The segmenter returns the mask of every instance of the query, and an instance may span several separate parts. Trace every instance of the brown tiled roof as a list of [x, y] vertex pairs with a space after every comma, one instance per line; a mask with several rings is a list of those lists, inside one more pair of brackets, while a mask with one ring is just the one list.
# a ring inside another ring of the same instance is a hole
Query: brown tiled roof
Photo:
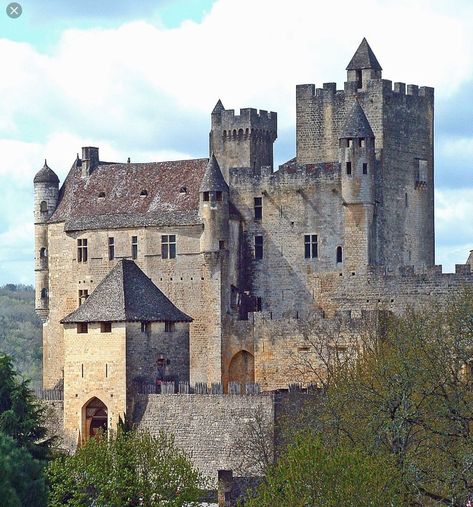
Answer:
[[199, 190], [208, 162], [207, 158], [190, 160], [147, 163], [109, 163], [103, 162], [86, 178], [81, 178], [81, 168], [77, 160], [73, 165], [60, 191], [58, 207], [49, 222], [66, 222], [66, 229], [74, 230], [108, 227], [131, 227], [143, 225], [187, 225], [201, 222], [198, 216], [199, 200]]
[[61, 323], [102, 322], [125, 322], [136, 321], [157, 322], [161, 321], [184, 322], [191, 322], [193, 319], [178, 309], [132, 260], [121, 260], [116, 265], [81, 306], [63, 319]]

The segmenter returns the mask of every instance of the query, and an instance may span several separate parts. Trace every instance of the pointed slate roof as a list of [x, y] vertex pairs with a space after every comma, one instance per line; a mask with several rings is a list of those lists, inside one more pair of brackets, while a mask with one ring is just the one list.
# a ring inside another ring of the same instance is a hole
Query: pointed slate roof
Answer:
[[345, 125], [340, 134], [339, 138], [375, 138], [374, 134], [367, 118], [358, 100], [356, 100], [347, 116]]
[[218, 163], [213, 153], [208, 164], [203, 178], [200, 187], [200, 192], [217, 191], [227, 191], [228, 193], [229, 188], [223, 176]]
[[380, 71], [383, 70], [367, 41], [364, 37], [357, 50], [351, 60], [346, 69], [347, 70], [351, 70], [372, 69]]
[[44, 166], [36, 173], [34, 179], [34, 183], [49, 183], [59, 185], [59, 179], [55, 172], [47, 165], [47, 162], [45, 158]]
[[191, 322], [193, 319], [178, 309], [145, 274], [133, 261], [122, 259], [117, 264], [97, 287], [86, 301], [76, 310], [63, 319], [61, 323], [102, 322], [127, 322], [134, 321], [157, 322], [163, 321], [182, 322]]
[[218, 114], [225, 110], [223, 104], [220, 99], [219, 99], [216, 104], [212, 112], [212, 114]]

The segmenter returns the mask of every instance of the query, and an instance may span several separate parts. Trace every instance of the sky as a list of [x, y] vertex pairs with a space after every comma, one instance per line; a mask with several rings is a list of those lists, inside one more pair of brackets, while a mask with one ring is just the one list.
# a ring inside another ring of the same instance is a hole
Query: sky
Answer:
[[6, 16], [7, 1], [0, 4], [0, 283], [33, 283], [33, 177], [46, 160], [62, 182], [82, 146], [99, 146], [102, 160], [159, 161], [207, 156], [210, 113], [219, 97], [227, 109], [254, 107], [278, 112], [278, 139], [275, 144], [276, 165], [295, 156], [295, 85], [302, 83], [336, 82], [340, 90], [346, 77], [345, 68], [363, 37], [367, 38], [383, 69], [384, 79], [435, 87], [436, 263], [444, 265], [444, 271], [453, 271], [455, 263], [464, 263], [473, 245], [473, 33], [471, 26], [473, 3], [469, 0], [369, 0], [326, 2], [316, 0], [175, 0], [20, 0], [24, 13], [16, 20]]

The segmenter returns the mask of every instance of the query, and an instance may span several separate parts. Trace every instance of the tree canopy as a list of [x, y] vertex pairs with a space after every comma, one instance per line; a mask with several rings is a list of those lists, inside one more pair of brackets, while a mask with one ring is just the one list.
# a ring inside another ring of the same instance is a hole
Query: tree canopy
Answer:
[[91, 505], [115, 505], [123, 507], [137, 506], [154, 507], [164, 506], [169, 507], [196, 506], [201, 495], [201, 488], [205, 486], [202, 476], [195, 470], [186, 454], [175, 446], [173, 438], [164, 434], [153, 436], [147, 433], [134, 431], [126, 432], [120, 430], [109, 438], [104, 435], [91, 439], [72, 456], [65, 456], [55, 460], [48, 466], [47, 475], [50, 485], [49, 506], [54, 507], [64, 506], [77, 507], [85, 507]]

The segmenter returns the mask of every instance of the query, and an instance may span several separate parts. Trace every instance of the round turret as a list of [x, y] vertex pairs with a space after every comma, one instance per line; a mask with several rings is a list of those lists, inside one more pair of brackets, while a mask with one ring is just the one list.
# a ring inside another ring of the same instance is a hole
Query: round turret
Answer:
[[213, 153], [207, 167], [199, 189], [200, 202], [199, 205], [200, 215], [204, 224], [204, 230], [201, 237], [201, 252], [210, 252], [222, 250], [228, 248], [229, 199], [229, 188], [223, 176], [218, 163]]
[[340, 142], [339, 157], [341, 166], [342, 196], [346, 204], [367, 203], [373, 203], [374, 197], [374, 176], [375, 156], [374, 145], [375, 139], [374, 134], [363, 110], [356, 100], [348, 116], [344, 127], [339, 137]]
[[34, 184], [43, 183], [49, 184], [57, 186], [59, 185], [59, 179], [55, 172], [47, 165], [47, 161], [45, 160], [44, 166], [37, 172], [34, 178]]
[[43, 321], [47, 320], [49, 307], [49, 274], [48, 259], [49, 255], [48, 246], [48, 221], [54, 212], [57, 206], [59, 191], [59, 179], [55, 172], [48, 166], [45, 159], [44, 166], [37, 172], [34, 178], [34, 211], [35, 233], [35, 276], [36, 296], [35, 307], [37, 313]]

